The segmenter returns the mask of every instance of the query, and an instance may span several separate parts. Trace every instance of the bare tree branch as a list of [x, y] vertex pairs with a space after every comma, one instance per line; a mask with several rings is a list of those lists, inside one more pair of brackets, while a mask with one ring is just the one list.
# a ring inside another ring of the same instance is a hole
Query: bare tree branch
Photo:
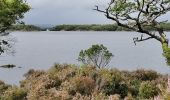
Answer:
[[140, 38], [140, 39], [137, 37], [133, 38], [133, 39], [135, 46], [137, 42], [140, 42], [145, 41], [151, 39], [153, 39], [153, 37], [151, 37], [143, 38], [143, 33]]

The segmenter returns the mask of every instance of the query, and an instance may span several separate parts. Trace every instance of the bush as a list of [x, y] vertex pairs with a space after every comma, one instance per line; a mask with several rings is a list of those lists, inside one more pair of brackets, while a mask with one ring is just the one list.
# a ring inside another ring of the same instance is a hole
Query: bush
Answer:
[[159, 76], [157, 72], [150, 70], [148, 71], [141, 69], [139, 70], [138, 70], [134, 72], [132, 72], [132, 76], [142, 81], [151, 81], [156, 79], [157, 77], [158, 79], [158, 75]]
[[142, 83], [141, 84], [139, 90], [139, 94], [142, 99], [149, 99], [153, 98], [153, 97], [158, 95], [159, 91], [159, 90], [158, 86], [157, 88], [155, 84], [149, 81], [147, 81]]
[[137, 97], [139, 93], [139, 89], [141, 82], [140, 80], [134, 79], [135, 80], [130, 80], [129, 89], [129, 91], [133, 97]]
[[86, 76], [90, 77], [95, 80], [96, 80], [96, 79], [98, 75], [96, 67], [92, 66], [82, 66], [81, 68], [80, 66], [79, 73], [81, 76]]
[[111, 70], [103, 69], [98, 72], [100, 76], [97, 77], [101, 77], [100, 82], [98, 85], [100, 86], [100, 89], [98, 90], [103, 91], [104, 94], [109, 95], [119, 94], [121, 97], [121, 98], [125, 98], [123, 97], [127, 96], [128, 92], [128, 87], [124, 80], [123, 80], [121, 72], [117, 71], [119, 70], [114, 69], [113, 71], [113, 69]]
[[0, 98], [2, 94], [3, 95], [4, 92], [10, 87], [12, 87], [10, 85], [6, 85], [3, 81], [0, 81]]
[[4, 94], [1, 99], [4, 100], [26, 100], [27, 93], [28, 92], [24, 90], [26, 89], [16, 87], [15, 85], [14, 87], [8, 88], [4, 93]]
[[159, 94], [161, 98], [169, 98], [169, 92], [166, 92], [167, 88], [167, 80], [168, 80], [166, 75], [161, 75], [151, 71], [140, 70], [132, 72], [124, 71], [120, 71], [116, 69], [105, 69], [107, 68], [98, 69], [93, 66], [83, 66], [79, 67], [74, 65], [61, 64], [57, 64], [48, 71], [41, 71], [31, 70], [25, 75], [26, 79], [22, 81], [20, 87], [6, 85], [5, 83], [0, 81], [0, 100], [21, 100], [25, 99], [32, 100], [61, 100], [59, 99], [68, 100], [92, 100], [90, 99], [99, 100], [118, 99], [135, 100], [152, 99], [153, 97], [158, 95], [158, 92], [162, 92]]
[[89, 77], [86, 77], [82, 76], [80, 77], [76, 77], [73, 79], [71, 81], [69, 93], [74, 95], [75, 93], [79, 93], [83, 95], [89, 95], [93, 92], [95, 85], [95, 81]]

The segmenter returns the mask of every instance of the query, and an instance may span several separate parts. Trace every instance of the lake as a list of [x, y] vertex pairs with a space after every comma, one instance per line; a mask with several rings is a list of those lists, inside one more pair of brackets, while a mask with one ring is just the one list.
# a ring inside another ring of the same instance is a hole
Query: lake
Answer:
[[[20, 80], [24, 79], [23, 75], [30, 69], [34, 69], [47, 70], [56, 63], [61, 63], [61, 64], [65, 63], [72, 64], [82, 64], [77, 62], [77, 58], [79, 54], [80, 50], [89, 48], [93, 44], [102, 44], [105, 46], [115, 55], [109, 65], [109, 66], [113, 68], [117, 68], [121, 70], [130, 70], [130, 71], [143, 68], [146, 69], [151, 69], [161, 73], [170, 73], [170, 67], [167, 66], [165, 60], [162, 56], [162, 51], [160, 43], [155, 40], [151, 40], [139, 43], [135, 46], [133, 42], [133, 37], [140, 36], [140, 34], [133, 32], [50, 32], [12, 32], [9, 37], [13, 38], [17, 41], [13, 47], [13, 49], [17, 52], [13, 54], [15, 55], [9, 54], [3, 54], [0, 58], [0, 65], [9, 64], [13, 64], [20, 68], [6, 69], [0, 68], [0, 79], [10, 84], [18, 84]], [[170, 39], [170, 34], [168, 36]]]

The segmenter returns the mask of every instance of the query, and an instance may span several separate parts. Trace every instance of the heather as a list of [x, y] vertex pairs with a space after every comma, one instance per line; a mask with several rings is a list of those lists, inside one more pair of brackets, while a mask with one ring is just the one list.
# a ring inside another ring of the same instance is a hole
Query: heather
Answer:
[[25, 80], [20, 81], [20, 86], [7, 85], [3, 82], [0, 83], [0, 96], [2, 100], [59, 100], [114, 100], [139, 100], [143, 99], [154, 100], [164, 99], [167, 100], [170, 95], [168, 89], [169, 88], [168, 83], [168, 75], [163, 75], [151, 70], [147, 70], [139, 69], [135, 71], [121, 71], [117, 69], [111, 68], [97, 68], [93, 66], [86, 65], [80, 66], [64, 64], [56, 64], [47, 71], [41, 70], [29, 70], [25, 75]]

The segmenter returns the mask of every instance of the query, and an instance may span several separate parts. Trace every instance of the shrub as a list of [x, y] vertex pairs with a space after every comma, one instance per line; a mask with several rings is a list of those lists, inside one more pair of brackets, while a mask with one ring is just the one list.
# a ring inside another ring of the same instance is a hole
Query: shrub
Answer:
[[2, 94], [3, 96], [3, 94], [10, 86], [11, 85], [7, 85], [2, 81], [0, 81], [0, 98]]
[[4, 94], [1, 99], [4, 100], [25, 100], [27, 95], [27, 91], [24, 90], [26, 89], [16, 87], [15, 85], [14, 87], [8, 88], [4, 93]]
[[112, 83], [105, 86], [104, 89], [104, 93], [106, 93], [106, 95], [119, 94], [120, 94], [121, 98], [123, 98], [127, 96], [128, 92], [128, 86], [125, 84], [118, 83], [112, 82]]
[[128, 92], [128, 88], [127, 83], [126, 85], [124, 81], [123, 81], [121, 73], [117, 70], [110, 70], [102, 69], [104, 70], [100, 70], [99, 74], [101, 75], [101, 83], [100, 81], [101, 90], [99, 91], [104, 91], [102, 92], [106, 94], [107, 95], [111, 95], [118, 94], [122, 97], [120, 98], [125, 98], [123, 97], [127, 96]]
[[159, 76], [157, 72], [150, 70], [148, 71], [141, 69], [139, 70], [138, 70], [132, 73], [133, 77], [137, 78], [138, 80], [147, 81], [151, 81], [156, 79], [157, 77], [158, 79], [158, 75]]
[[139, 90], [139, 94], [141, 98], [145, 99], [149, 99], [153, 98], [153, 97], [158, 95], [159, 91], [159, 88], [156, 87], [156, 85], [149, 81], [147, 81], [142, 83], [141, 84]]
[[139, 93], [139, 89], [141, 82], [141, 81], [136, 79], [134, 80], [130, 80], [129, 89], [130, 94], [131, 93], [133, 97], [137, 97]]
[[89, 95], [93, 92], [95, 85], [95, 81], [89, 77], [86, 77], [82, 76], [80, 77], [76, 77], [71, 80], [71, 85], [70, 83], [71, 87], [70, 85], [70, 91], [69, 89], [70, 94], [81, 93], [79, 94], [85, 95]]
[[[150, 99], [158, 95], [158, 91], [160, 93], [158, 97], [165, 98], [165, 99], [169, 98], [169, 92], [166, 91], [168, 86], [167, 85], [167, 80], [168, 80], [166, 75], [155, 74], [155, 72], [150, 71], [140, 70], [132, 72], [124, 71], [120, 71], [116, 69], [109, 69], [105, 68], [99, 69], [93, 66], [83, 66], [79, 67], [74, 65], [68, 65], [64, 64], [62, 65], [58, 64], [54, 66], [54, 67], [47, 71], [39, 71], [31, 70], [25, 75], [26, 79], [22, 82], [20, 87], [6, 85], [5, 83], [0, 81], [0, 100], [20, 100], [24, 99], [33, 100], [61, 100], [59, 99], [66, 100], [102, 100], [115, 99], [120, 100], [118, 99], [131, 100], [137, 100]], [[151, 81], [145, 81], [147, 80], [153, 80]]]
[[49, 75], [49, 79], [52, 80], [53, 80], [52, 86], [50, 87], [54, 87], [57, 88], [61, 85], [62, 81], [59, 79], [57, 75]]
[[76, 75], [77, 69], [75, 66], [76, 65], [69, 65], [65, 64], [63, 65], [55, 65], [55, 67], [49, 70], [51, 71], [47, 72], [50, 74], [53, 74], [53, 76], [57, 76], [61, 81], [69, 80], [67, 79], [74, 77]]
[[92, 66], [82, 66], [81, 68], [80, 66], [79, 73], [81, 76], [86, 76], [90, 77], [95, 80], [96, 80], [96, 79], [98, 75], [96, 67]]
[[97, 67], [100, 68], [107, 66], [113, 56], [113, 54], [109, 52], [105, 46], [101, 45], [91, 45], [93, 46], [86, 50], [81, 50], [79, 54], [78, 61], [79, 61], [86, 65], [92, 65]]

